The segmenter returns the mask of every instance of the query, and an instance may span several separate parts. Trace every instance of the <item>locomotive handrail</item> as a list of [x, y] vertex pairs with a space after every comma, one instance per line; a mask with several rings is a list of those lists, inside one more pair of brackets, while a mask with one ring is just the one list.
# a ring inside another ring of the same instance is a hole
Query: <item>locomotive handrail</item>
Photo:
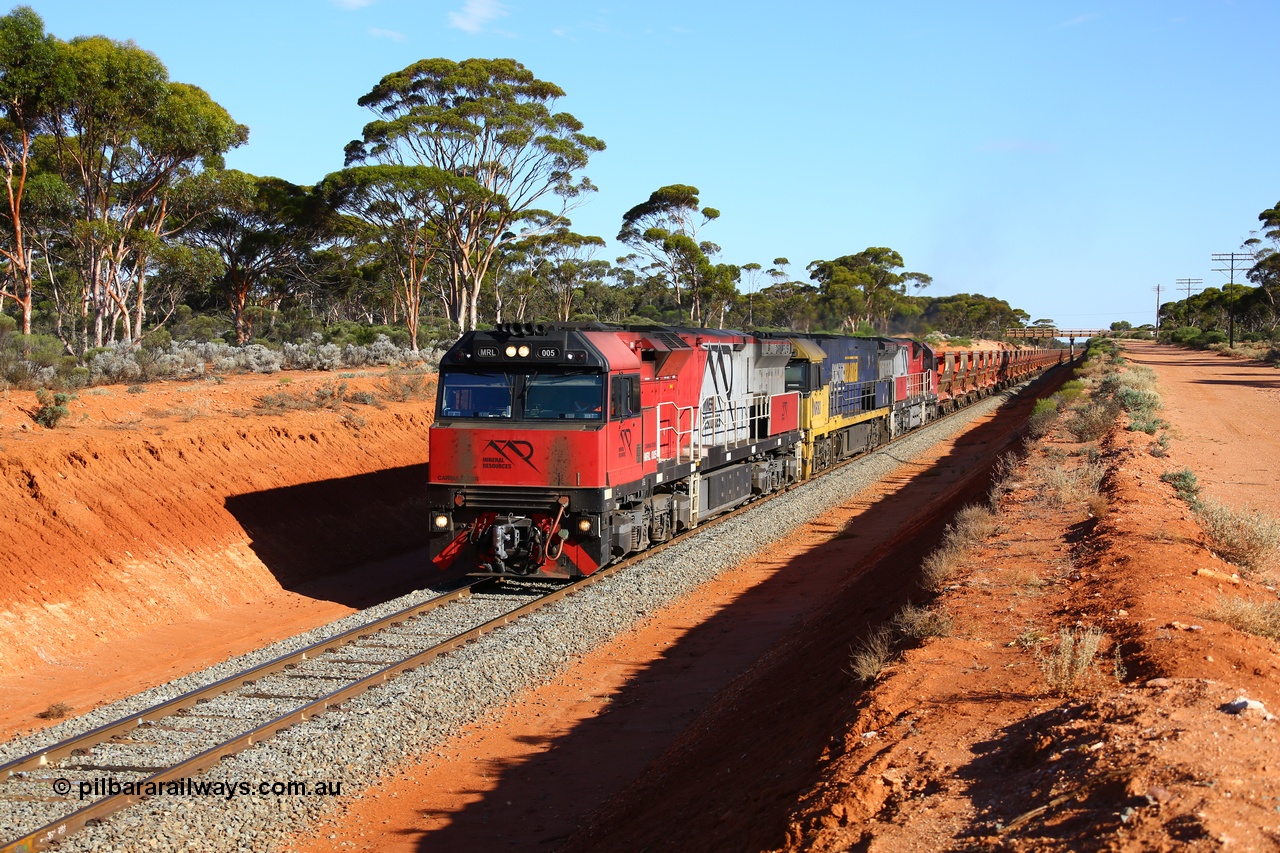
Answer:
[[932, 376], [932, 372], [919, 372], [921, 373], [907, 374], [906, 379], [906, 395], [908, 399], [913, 399], [924, 396], [928, 391], [929, 378]]
[[[662, 401], [657, 405], [658, 419], [658, 460], [663, 461], [673, 458], [664, 453], [668, 432], [674, 439], [675, 459], [679, 461], [683, 449], [687, 451], [691, 462], [697, 462], [701, 459], [700, 445], [693, 440], [696, 429], [697, 410], [694, 406], [681, 407], [672, 402]], [[663, 407], [669, 407], [674, 410], [674, 417], [664, 422]], [[690, 424], [687, 430], [680, 429], [682, 417], [687, 412]], [[687, 447], [682, 447], [682, 437], [687, 437]]]
[[[704, 411], [701, 421], [700, 438], [703, 445], [711, 445], [750, 438], [750, 424], [752, 405], [747, 402], [727, 400], [721, 395], [714, 395], [703, 402], [710, 404], [710, 411]], [[752, 402], [759, 396], [754, 395]]]

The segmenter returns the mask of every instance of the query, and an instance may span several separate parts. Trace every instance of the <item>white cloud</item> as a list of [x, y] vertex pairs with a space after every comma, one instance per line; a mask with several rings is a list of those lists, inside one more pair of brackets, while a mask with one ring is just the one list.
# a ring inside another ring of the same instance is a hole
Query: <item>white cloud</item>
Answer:
[[1087, 13], [1063, 22], [1059, 26], [1063, 28], [1078, 26], [1100, 17], [1100, 13]]
[[1058, 146], [1053, 143], [1039, 140], [1012, 138], [994, 139], [985, 141], [978, 146], [978, 150], [984, 152], [1015, 153], [1050, 154], [1058, 152]]
[[368, 34], [377, 38], [383, 38], [398, 42], [402, 42], [406, 40], [406, 36], [401, 32], [372, 27], [367, 30]]
[[347, 10], [357, 10], [372, 4], [376, 0], [330, 0], [334, 5]]
[[473, 34], [481, 32], [487, 23], [497, 18], [508, 14], [504, 6], [496, 0], [465, 0], [462, 10], [448, 13], [449, 22], [451, 26]]

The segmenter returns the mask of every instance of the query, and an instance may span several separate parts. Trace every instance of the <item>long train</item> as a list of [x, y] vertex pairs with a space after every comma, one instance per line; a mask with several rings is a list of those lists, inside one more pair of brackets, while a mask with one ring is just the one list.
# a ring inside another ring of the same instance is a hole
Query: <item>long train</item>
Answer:
[[569, 578], [591, 574], [602, 566], [666, 540], [746, 501], [810, 478], [835, 465], [1064, 360], [1064, 351], [1033, 348], [936, 349], [913, 340], [825, 335], [761, 335], [719, 330], [589, 324], [512, 324], [462, 335], [441, 360], [435, 421], [431, 429], [428, 495], [431, 558], [441, 569], [461, 560], [472, 573]]

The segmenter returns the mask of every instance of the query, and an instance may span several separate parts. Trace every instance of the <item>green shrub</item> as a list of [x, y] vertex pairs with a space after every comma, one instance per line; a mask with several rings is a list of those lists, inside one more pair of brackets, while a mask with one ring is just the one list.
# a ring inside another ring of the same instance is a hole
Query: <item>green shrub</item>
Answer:
[[70, 414], [66, 404], [70, 401], [71, 395], [64, 393], [52, 393], [46, 389], [42, 388], [36, 391], [37, 402], [41, 405], [34, 416], [34, 420], [41, 425], [51, 429], [55, 427]]
[[1028, 422], [1028, 433], [1034, 438], [1041, 438], [1048, 434], [1059, 415], [1059, 404], [1053, 399], [1042, 399], [1037, 401]]
[[1066, 423], [1067, 430], [1079, 441], [1094, 441], [1105, 435], [1114, 423], [1118, 414], [1118, 406], [1106, 399], [1096, 400], [1075, 411]]
[[1210, 330], [1202, 334], [1196, 342], [1196, 345], [1200, 347], [1207, 347], [1216, 344], [1226, 343], [1228, 340], [1228, 334], [1219, 330]]
[[1194, 507], [1199, 505], [1199, 485], [1195, 474], [1190, 468], [1184, 468], [1177, 470], [1173, 470], [1162, 473], [1160, 479], [1164, 482], [1171, 484], [1180, 498]]
[[1158, 394], [1152, 391], [1131, 387], [1120, 387], [1116, 394], [1116, 399], [1127, 412], [1148, 412], [1159, 411], [1162, 407], [1162, 403]]
[[1081, 396], [1084, 390], [1084, 384], [1079, 380], [1073, 379], [1064, 383], [1054, 396], [1067, 404], [1072, 403]]
[[1149, 452], [1154, 457], [1160, 458], [1167, 455], [1170, 447], [1170, 440], [1168, 434], [1164, 433], [1159, 436], [1156, 441], [1149, 446]]
[[1143, 432], [1150, 435], [1155, 435], [1160, 429], [1169, 427], [1168, 422], [1147, 412], [1140, 412], [1131, 415], [1129, 429], [1133, 431]]
[[1195, 327], [1181, 327], [1174, 330], [1171, 334], [1171, 338], [1174, 343], [1194, 346], [1198, 344], [1198, 340], [1202, 333], [1200, 329]]

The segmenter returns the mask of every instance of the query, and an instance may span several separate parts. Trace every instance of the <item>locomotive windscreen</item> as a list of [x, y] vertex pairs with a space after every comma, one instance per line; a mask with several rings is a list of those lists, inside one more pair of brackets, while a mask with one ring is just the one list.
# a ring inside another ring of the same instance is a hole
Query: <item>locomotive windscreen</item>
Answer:
[[511, 376], [505, 373], [466, 373], [449, 371], [442, 373], [440, 380], [441, 416], [448, 417], [507, 418], [512, 416], [513, 383]]
[[440, 379], [440, 417], [445, 418], [508, 418], [541, 420], [560, 419], [601, 420], [603, 416], [604, 386], [602, 374], [594, 372], [568, 371], [517, 373], [444, 371]]
[[526, 377], [524, 388], [524, 407], [525, 417], [533, 419], [576, 419], [599, 420], [602, 416], [603, 388], [603, 376], [597, 373], [535, 373]]

